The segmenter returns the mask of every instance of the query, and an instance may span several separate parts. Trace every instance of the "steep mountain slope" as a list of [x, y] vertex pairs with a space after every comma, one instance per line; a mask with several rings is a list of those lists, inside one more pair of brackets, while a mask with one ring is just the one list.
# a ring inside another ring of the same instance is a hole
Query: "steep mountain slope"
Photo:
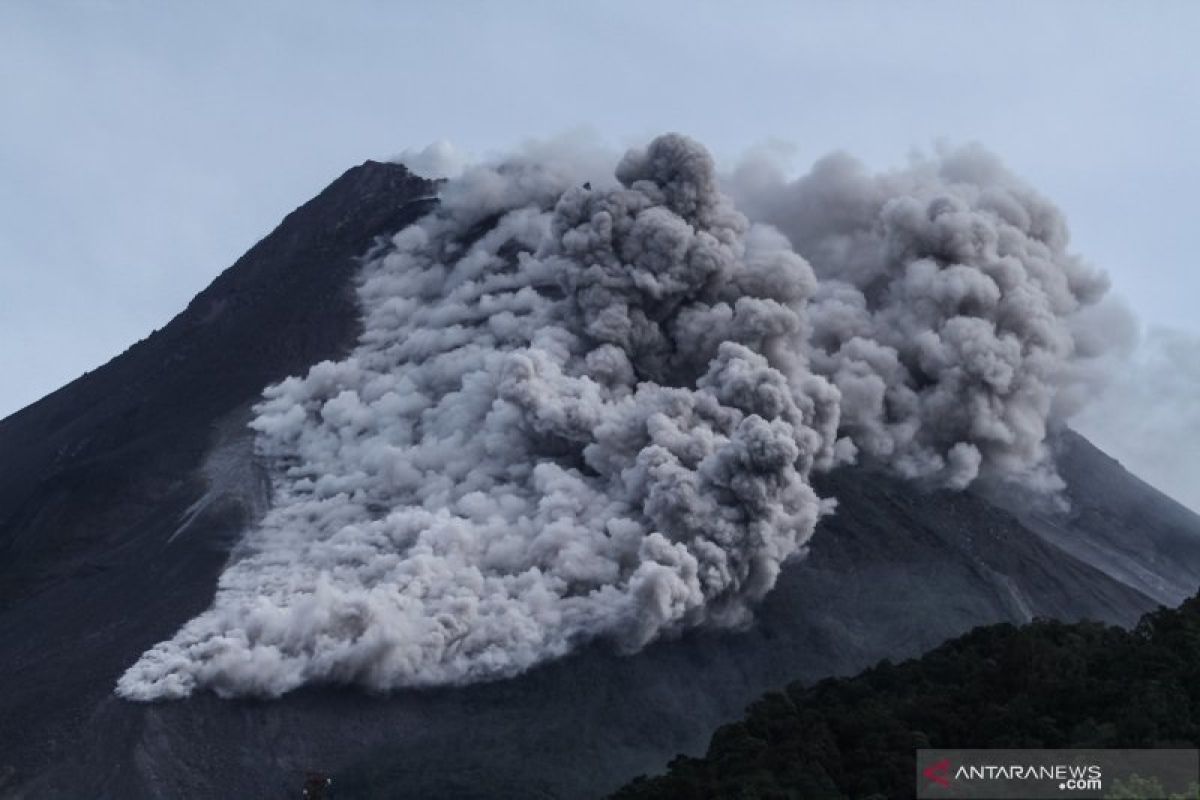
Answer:
[[246, 408], [266, 385], [321, 359], [340, 355], [359, 329], [349, 282], [360, 256], [376, 237], [393, 231], [427, 211], [434, 186], [397, 166], [369, 162], [353, 169], [292, 215], [191, 302], [171, 323], [117, 358], [0, 423], [0, 628], [4, 652], [0, 661], [5, 683], [0, 751], [19, 777], [63, 758], [89, 731], [81, 729], [92, 706], [110, 697], [112, 677], [151, 638], [169, 633], [179, 620], [208, 604], [215, 581], [244, 516], [241, 475], [229, 476], [234, 495], [208, 506], [201, 524], [170, 540], [207, 488], [199, 466], [211, 444], [229, 428], [240, 432]]
[[824, 494], [839, 497], [839, 512], [821, 523], [809, 559], [790, 564], [750, 630], [737, 634], [692, 633], [626, 658], [597, 647], [503, 683], [378, 697], [341, 689], [308, 689], [274, 702], [223, 701], [206, 694], [178, 703], [138, 706], [113, 697], [113, 682], [139, 655], [209, 604], [217, 577], [240, 532], [264, 507], [265, 487], [244, 422], [263, 385], [350, 348], [359, 327], [350, 286], [357, 256], [431, 207], [434, 187], [398, 166], [366, 162], [290, 216], [165, 327], [117, 359], [0, 423], [0, 782], [0, 792], [29, 797], [296, 796], [306, 768], [336, 773], [340, 796], [485, 797], [582, 797], [604, 794], [635, 774], [659, 770], [675, 752], [701, 752], [713, 727], [735, 716], [760, 693], [786, 681], [853, 672], [881, 658], [911, 656], [978, 624], [1043, 616], [1131, 623], [1159, 602], [1178, 602], [1200, 583], [1200, 519], [1147, 486], [1074, 434], [1062, 432], [1056, 447], [1073, 502], [1071, 512], [1039, 511], [1030, 503], [1008, 509], [982, 492], [925, 491], [886, 475], [855, 467], [822, 477]]

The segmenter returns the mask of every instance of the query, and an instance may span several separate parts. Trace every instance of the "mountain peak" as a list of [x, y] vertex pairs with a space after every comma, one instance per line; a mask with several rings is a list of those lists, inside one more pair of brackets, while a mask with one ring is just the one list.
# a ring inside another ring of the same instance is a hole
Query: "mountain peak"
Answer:
[[[293, 212], [190, 302], [174, 319], [109, 362], [1, 421], [0, 429], [0, 550], [10, 558], [0, 573], [20, 574], [23, 585], [36, 570], [22, 560], [50, 545], [51, 533], [23, 545], [13, 530], [24, 527], [23, 517], [39, 486], [77, 480], [113, 456], [148, 465], [159, 463], [163, 453], [188, 454], [185, 460], [195, 467], [208, 443], [212, 422], [259, 395], [263, 387], [321, 360], [337, 357], [352, 345], [359, 329], [350, 279], [363, 252], [375, 241], [421, 216], [432, 206], [435, 185], [397, 164], [368, 161], [350, 169]], [[14, 593], [14, 581], [2, 582], [0, 605]], [[131, 468], [125, 475], [144, 473], [144, 467]]]

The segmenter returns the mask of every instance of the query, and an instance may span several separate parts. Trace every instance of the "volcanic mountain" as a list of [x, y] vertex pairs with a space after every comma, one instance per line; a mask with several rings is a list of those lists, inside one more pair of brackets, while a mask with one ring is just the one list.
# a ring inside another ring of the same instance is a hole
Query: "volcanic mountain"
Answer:
[[0, 423], [0, 795], [16, 797], [296, 797], [308, 770], [331, 774], [340, 797], [599, 797], [640, 773], [659, 772], [676, 752], [701, 753], [714, 727], [739, 715], [761, 692], [793, 681], [853, 673], [881, 659], [913, 656], [979, 624], [1045, 617], [1100, 620], [1127, 625], [1160, 604], [1176, 605], [1200, 584], [1200, 518], [1144, 483], [1068, 428], [1049, 437], [1067, 504], [1044, 504], [989, 488], [933, 488], [864, 462], [813, 475], [817, 491], [838, 500], [837, 512], [822, 517], [806, 558], [788, 561], [748, 627], [730, 632], [695, 627], [661, 639], [628, 656], [598, 642], [504, 680], [377, 693], [335, 685], [308, 685], [277, 699], [223, 698], [205, 690], [173, 703], [133, 703], [114, 694], [114, 684], [141, 655], [209, 607], [220, 574], [271, 502], [270, 481], [247, 425], [265, 386], [350, 352], [362, 330], [353, 288], [363, 257], [436, 206], [438, 186], [396, 164], [366, 161], [296, 211], [195, 298], [173, 321], [109, 362]]

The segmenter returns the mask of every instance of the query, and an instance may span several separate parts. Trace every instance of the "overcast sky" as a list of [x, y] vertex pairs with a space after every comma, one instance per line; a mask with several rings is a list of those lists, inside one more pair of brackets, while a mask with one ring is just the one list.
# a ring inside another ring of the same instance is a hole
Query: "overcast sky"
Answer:
[[[1200, 279], [1193, 256], [1200, 171], [1200, 3], [710, 3], [673, 3], [63, 2], [7, 0], [0, 13], [0, 418], [107, 360], [167, 321], [193, 296], [290, 211], [351, 165], [444, 139], [478, 155], [585, 125], [618, 147], [670, 129], [689, 133], [725, 159], [771, 139], [794, 143], [797, 170], [831, 149], [844, 149], [883, 169], [940, 140], [982, 142], [1067, 211], [1077, 251], [1111, 273], [1116, 288], [1146, 324], [1167, 328], [1173, 358], [1196, 357]], [[1094, 418], [1091, 433], [1123, 457], [1136, 448]], [[1193, 452], [1200, 452], [1196, 414], [1181, 430]], [[1192, 459], [1186, 478], [1200, 479]]]

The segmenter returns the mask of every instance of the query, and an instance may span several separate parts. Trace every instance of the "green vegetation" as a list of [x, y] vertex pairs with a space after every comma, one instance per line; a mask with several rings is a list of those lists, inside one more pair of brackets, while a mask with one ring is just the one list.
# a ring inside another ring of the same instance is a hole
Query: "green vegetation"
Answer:
[[[885, 661], [850, 679], [828, 679], [807, 687], [795, 683], [754, 703], [743, 720], [718, 729], [704, 758], [675, 757], [664, 776], [637, 779], [614, 796], [620, 800], [737, 798], [741, 800], [849, 798], [913, 798], [915, 748], [1196, 747], [1200, 741], [1200, 595], [1175, 610], [1161, 609], [1145, 616], [1133, 631], [1088, 622], [1072, 624], [1039, 620], [1021, 627], [1005, 624], [979, 628], [916, 659], [897, 665]], [[1122, 786], [1122, 797], [1142, 797], [1149, 786]]]

